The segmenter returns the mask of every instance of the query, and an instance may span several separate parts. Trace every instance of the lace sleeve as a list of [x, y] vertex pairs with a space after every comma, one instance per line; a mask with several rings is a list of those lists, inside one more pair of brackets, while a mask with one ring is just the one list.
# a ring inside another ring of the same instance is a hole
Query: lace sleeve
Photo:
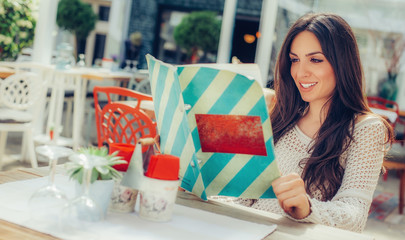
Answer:
[[362, 231], [366, 224], [369, 209], [372, 201], [372, 197], [377, 184], [382, 165], [384, 154], [385, 125], [378, 119], [372, 118], [360, 122], [360, 126], [356, 126], [354, 134], [354, 140], [345, 154], [346, 158], [342, 159], [345, 170], [341, 187], [331, 201], [324, 202], [314, 199], [310, 199], [312, 213], [306, 218], [299, 221], [318, 223], [358, 232]]

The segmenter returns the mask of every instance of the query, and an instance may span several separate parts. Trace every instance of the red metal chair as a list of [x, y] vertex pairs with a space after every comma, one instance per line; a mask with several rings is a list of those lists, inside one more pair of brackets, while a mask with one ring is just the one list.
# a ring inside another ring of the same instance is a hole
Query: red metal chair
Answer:
[[[152, 97], [149, 95], [143, 94], [130, 89], [118, 87], [110, 87], [96, 86], [94, 89], [94, 97], [97, 133], [98, 146], [108, 145], [112, 143], [125, 143], [135, 145], [140, 138], [151, 137], [156, 137], [156, 124], [140, 107], [142, 101], [152, 101]], [[103, 100], [99, 101], [101, 96]]]
[[368, 96], [367, 99], [369, 107], [373, 110], [374, 109], [378, 109], [383, 110], [388, 112], [386, 113], [392, 112], [396, 114], [396, 118], [394, 120], [388, 116], [383, 114], [379, 114], [385, 117], [391, 124], [394, 128], [399, 118], [399, 108], [397, 103], [380, 97], [374, 96]]

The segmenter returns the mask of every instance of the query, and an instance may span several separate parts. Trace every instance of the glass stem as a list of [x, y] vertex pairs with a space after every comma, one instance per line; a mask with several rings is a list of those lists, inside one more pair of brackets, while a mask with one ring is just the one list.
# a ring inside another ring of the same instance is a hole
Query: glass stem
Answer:
[[90, 183], [91, 183], [92, 168], [86, 168], [84, 169], [83, 180], [82, 182], [84, 186], [84, 194], [87, 196], [89, 196]]
[[49, 172], [50, 170], [49, 177], [49, 185], [54, 186], [55, 186], [55, 170], [57, 162], [57, 158], [56, 158], [52, 156], [51, 158], [50, 156], [49, 167]]

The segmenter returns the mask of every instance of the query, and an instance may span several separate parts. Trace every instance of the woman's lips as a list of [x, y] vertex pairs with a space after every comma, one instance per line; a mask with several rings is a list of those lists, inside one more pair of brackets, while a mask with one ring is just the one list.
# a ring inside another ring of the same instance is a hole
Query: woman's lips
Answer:
[[309, 90], [313, 88], [317, 83], [318, 82], [315, 82], [311, 83], [300, 83], [301, 89], [305, 90]]

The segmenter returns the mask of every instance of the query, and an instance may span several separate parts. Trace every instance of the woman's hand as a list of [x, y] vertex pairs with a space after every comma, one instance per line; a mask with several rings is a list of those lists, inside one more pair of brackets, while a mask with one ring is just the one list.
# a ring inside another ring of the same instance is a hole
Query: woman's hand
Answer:
[[273, 180], [272, 186], [281, 207], [285, 212], [294, 218], [298, 219], [302, 219], [308, 216], [311, 212], [310, 208], [310, 204], [308, 198], [306, 194], [304, 182], [300, 176], [296, 172], [285, 176], [282, 176], [274, 181]]

